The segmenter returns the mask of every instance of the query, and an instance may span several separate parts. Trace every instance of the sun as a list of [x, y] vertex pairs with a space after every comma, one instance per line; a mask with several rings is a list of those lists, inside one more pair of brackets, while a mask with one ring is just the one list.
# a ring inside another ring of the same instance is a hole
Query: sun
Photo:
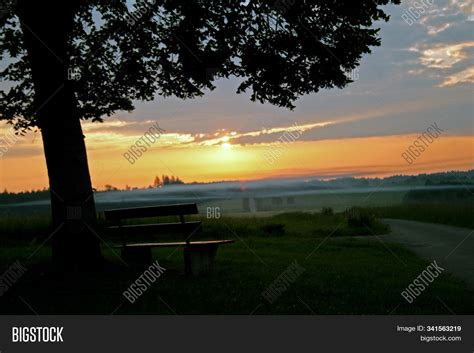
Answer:
[[232, 146], [231, 144], [226, 142], [226, 143], [221, 144], [222, 148], [226, 150], [230, 149]]

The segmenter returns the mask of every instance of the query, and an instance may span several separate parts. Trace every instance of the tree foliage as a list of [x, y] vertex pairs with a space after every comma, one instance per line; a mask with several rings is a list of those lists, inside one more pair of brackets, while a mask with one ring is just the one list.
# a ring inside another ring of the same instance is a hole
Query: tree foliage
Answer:
[[[237, 93], [249, 92], [253, 101], [266, 102], [291, 109], [295, 100], [302, 95], [333, 87], [342, 88], [352, 80], [344, 73], [357, 67], [363, 54], [371, 52], [370, 47], [380, 45], [377, 28], [373, 28], [374, 22], [390, 18], [381, 7], [400, 0], [249, 0], [149, 0], [131, 4], [124, 0], [75, 0], [75, 27], [68, 35], [68, 73], [72, 83], [80, 118], [97, 121], [120, 110], [132, 111], [136, 100], [152, 100], [156, 95], [192, 98], [203, 95], [205, 91], [214, 89], [214, 80], [223, 77], [238, 77], [240, 81]], [[15, 0], [10, 0], [11, 5], [1, 13], [0, 46], [1, 57], [7, 65], [0, 75], [7, 83], [0, 92], [0, 120], [6, 120], [22, 131], [37, 125], [34, 113], [42, 103], [36, 100], [30, 67], [22, 39], [22, 30], [16, 12], [18, 8]]]

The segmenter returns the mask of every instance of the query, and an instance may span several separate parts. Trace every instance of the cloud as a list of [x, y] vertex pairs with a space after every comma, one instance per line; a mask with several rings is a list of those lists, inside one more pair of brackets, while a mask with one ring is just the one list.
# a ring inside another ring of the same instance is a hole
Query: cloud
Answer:
[[469, 42], [452, 44], [439, 44], [432, 47], [416, 48], [412, 48], [409, 50], [420, 53], [420, 57], [419, 60], [422, 65], [427, 68], [438, 69], [448, 69], [470, 57], [469, 52], [471, 48], [474, 48], [474, 41]]
[[[106, 118], [103, 124], [83, 122], [88, 149], [121, 151], [131, 145], [156, 122], [166, 131], [155, 144], [161, 148], [187, 148], [225, 144], [272, 144], [297, 122], [299, 128], [305, 132], [299, 140], [341, 139], [358, 136], [383, 136], [421, 131], [428, 122], [437, 121], [453, 133], [467, 132], [472, 125], [472, 98], [469, 91], [462, 86], [473, 82], [472, 56], [474, 48], [472, 37], [472, 1], [456, 0], [406, 0], [399, 6], [387, 6], [392, 17], [388, 23], [380, 23], [382, 46], [374, 49], [373, 54], [362, 58], [359, 80], [342, 90], [322, 90], [318, 93], [303, 97], [292, 112], [269, 105], [250, 103], [248, 94], [234, 95], [240, 80], [234, 78], [217, 82], [218, 89], [200, 99], [183, 101], [176, 98], [157, 97], [153, 102], [137, 103], [137, 108], [133, 113], [119, 112], [114, 117]], [[416, 2], [427, 4], [424, 12], [412, 25], [408, 25], [401, 16]], [[28, 143], [31, 150], [25, 148], [25, 153], [42, 153], [41, 144], [31, 143], [32, 138], [16, 145], [8, 155], [13, 155]], [[36, 142], [42, 142], [39, 133]]]
[[[226, 130], [222, 129], [213, 134], [197, 134], [193, 142], [203, 146], [217, 145], [231, 141], [241, 144], [254, 143], [260, 143], [275, 142], [275, 135], [281, 135], [287, 132], [296, 132], [300, 134], [313, 129], [325, 127], [331, 125], [342, 123], [343, 119], [337, 121], [327, 121], [315, 123], [301, 124], [295, 123], [291, 125], [282, 126], [270, 128], [263, 128], [256, 130], [238, 133], [238, 132], [233, 131], [229, 133]], [[343, 121], [347, 121], [351, 119], [346, 119]]]
[[462, 71], [449, 76], [438, 86], [441, 87], [451, 87], [456, 85], [463, 84], [474, 83], [474, 66], [472, 66]]
[[442, 81], [436, 85], [439, 87], [450, 87], [473, 82], [473, 77], [474, 65], [472, 65], [472, 56], [474, 53], [474, 41], [470, 41], [452, 44], [448, 43], [441, 43], [433, 45], [420, 45], [410, 48], [410, 51], [415, 52], [419, 54], [418, 62], [419, 68], [410, 71], [414, 75], [427, 74], [431, 74]]
[[472, 15], [472, 5], [471, 0], [443, 0], [432, 1], [426, 0], [416, 0], [407, 2], [407, 12], [414, 21], [418, 17], [418, 23], [423, 27], [429, 36], [435, 36], [453, 27], [459, 26], [464, 21], [469, 21], [469, 19]]
[[473, 67], [471, 58], [474, 53], [474, 43], [472, 39], [472, 26], [470, 22], [473, 18], [472, 9], [473, 11], [472, 0], [441, 0], [435, 1], [421, 0], [419, 1], [409, 1], [404, 4], [405, 16], [410, 15], [410, 26], [416, 22], [418, 29], [422, 29], [425, 34], [422, 38], [418, 38], [408, 47], [408, 51], [416, 55], [416, 59], [409, 63], [413, 66], [408, 70], [410, 74], [431, 79], [434, 87], [450, 88], [463, 84], [472, 83], [472, 73]]

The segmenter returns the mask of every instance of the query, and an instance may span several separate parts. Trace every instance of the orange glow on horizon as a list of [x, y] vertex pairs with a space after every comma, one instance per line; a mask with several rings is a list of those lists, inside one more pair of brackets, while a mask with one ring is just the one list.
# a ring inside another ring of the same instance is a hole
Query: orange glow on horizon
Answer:
[[[266, 178], [309, 176], [334, 177], [347, 175], [377, 177], [399, 174], [413, 174], [451, 170], [466, 170], [474, 168], [474, 138], [470, 136], [442, 136], [431, 144], [423, 154], [410, 165], [400, 156], [417, 137], [417, 135], [398, 135], [392, 136], [313, 141], [297, 141], [283, 145], [269, 144], [240, 145], [223, 142], [217, 145], [167, 146], [152, 145], [135, 163], [131, 164], [122, 156], [129, 147], [129, 142], [116, 143], [112, 146], [104, 143], [113, 139], [105, 136], [102, 140], [93, 139], [87, 142], [89, 162], [94, 188], [103, 189], [106, 183], [121, 188], [128, 186], [146, 187], [151, 184], [155, 176], [165, 174], [178, 176], [185, 182], [206, 182], [228, 180], [252, 180]], [[36, 148], [35, 153], [26, 153], [0, 159], [0, 188], [12, 191], [39, 189], [48, 186], [45, 164], [41, 149], [41, 141], [35, 141]], [[30, 144], [18, 148], [32, 148]]]

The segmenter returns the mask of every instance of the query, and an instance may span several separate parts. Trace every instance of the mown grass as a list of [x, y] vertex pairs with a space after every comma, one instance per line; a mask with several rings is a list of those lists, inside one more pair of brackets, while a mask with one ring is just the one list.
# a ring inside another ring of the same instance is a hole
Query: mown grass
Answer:
[[[222, 238], [223, 234], [231, 235], [235, 233], [240, 236], [280, 236], [284, 235], [295, 236], [323, 236], [330, 233], [334, 236], [368, 235], [372, 233], [381, 234], [388, 232], [388, 227], [379, 221], [375, 220], [367, 223], [367, 227], [358, 227], [350, 226], [342, 213], [331, 215], [326, 215], [319, 213], [295, 212], [278, 214], [270, 217], [223, 217], [219, 219], [208, 219], [198, 216], [189, 218], [189, 220], [202, 220], [204, 232], [196, 234], [193, 238], [202, 238], [215, 239]], [[53, 230], [49, 227], [49, 216], [40, 214], [29, 217], [14, 215], [5, 216], [0, 218], [0, 244], [12, 245], [25, 244], [33, 245], [46, 239]], [[160, 222], [176, 222], [178, 217], [162, 217], [158, 219], [135, 219], [123, 224], [134, 224]], [[98, 231], [111, 241], [119, 240], [115, 233], [108, 233], [106, 229], [107, 224], [103, 218], [99, 218]], [[155, 237], [155, 240], [164, 240], [174, 237], [163, 234]], [[149, 236], [143, 237], [138, 234], [133, 238], [138, 241], [146, 239], [150, 240]]]
[[[106, 244], [101, 244], [108, 263], [103, 271], [96, 273], [79, 272], [62, 274], [53, 271], [49, 263], [50, 251], [47, 245], [41, 246], [41, 240], [26, 230], [42, 233], [35, 227], [47, 227], [47, 223], [37, 220], [23, 223], [22, 242], [15, 245], [10, 238], [0, 250], [0, 266], [3, 271], [18, 259], [29, 271], [0, 298], [0, 313], [31, 314], [35, 311], [40, 314], [281, 314], [450, 314], [445, 305], [458, 314], [474, 314], [474, 293], [462, 282], [443, 273], [412, 304], [408, 304], [400, 294], [429, 264], [402, 246], [346, 236], [366, 234], [362, 229], [350, 227], [341, 214], [329, 215], [298, 213], [289, 213], [266, 218], [222, 218], [218, 220], [204, 220], [204, 231], [198, 238], [235, 239], [235, 244], [221, 246], [218, 252], [214, 271], [207, 275], [187, 278], [183, 274], [182, 249], [155, 249], [152, 254], [166, 270], [163, 276], [133, 304], [128, 303], [122, 294], [142, 272], [124, 265], [115, 251]], [[261, 294], [295, 260], [305, 271], [272, 303], [267, 302]], [[388, 229], [376, 221], [369, 230], [380, 235]]]

